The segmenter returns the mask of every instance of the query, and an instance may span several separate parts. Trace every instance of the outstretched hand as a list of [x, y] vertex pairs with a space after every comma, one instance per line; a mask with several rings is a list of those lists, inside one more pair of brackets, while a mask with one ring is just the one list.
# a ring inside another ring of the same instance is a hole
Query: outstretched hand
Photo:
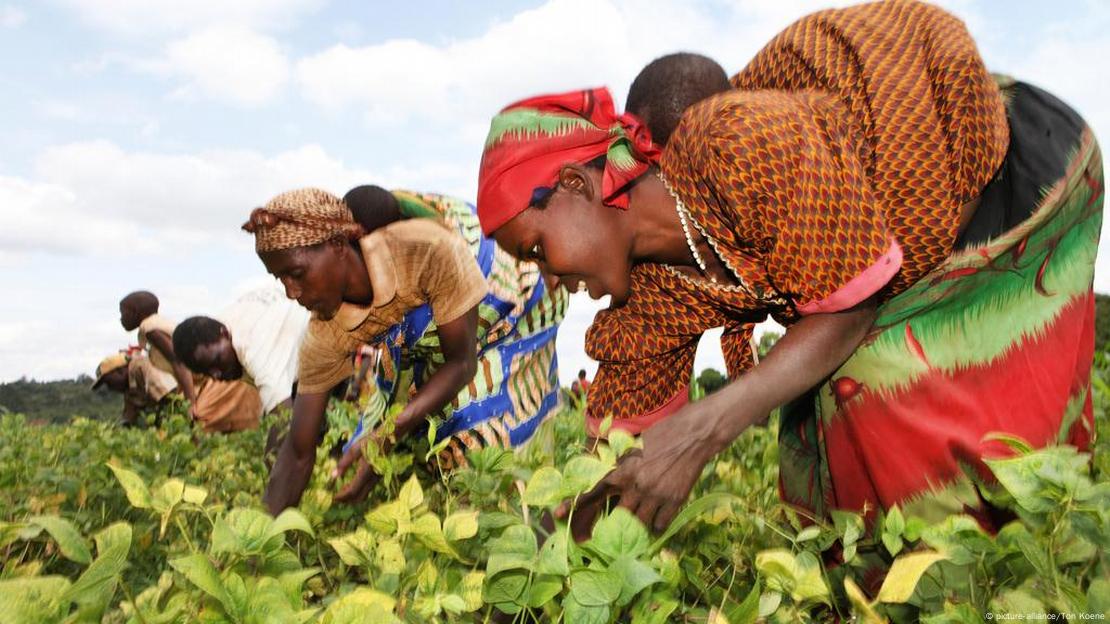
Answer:
[[[612, 499], [635, 515], [648, 527], [657, 532], [663, 532], [688, 498], [704, 467], [718, 450], [709, 427], [714, 415], [706, 404], [695, 402], [644, 432], [642, 436], [643, 448], [631, 452], [620, 459], [616, 468], [590, 491], [579, 497], [571, 522], [571, 531], [577, 541], [588, 539], [594, 523]], [[569, 516], [569, 506], [565, 503], [556, 513], [562, 518]]]
[[333, 482], [338, 483], [347, 473], [351, 467], [355, 466], [354, 477], [333, 496], [333, 503], [355, 504], [364, 501], [381, 478], [374, 470], [365, 457], [363, 451], [365, 444], [378, 444], [372, 433], [351, 445], [341, 458], [331, 476]]

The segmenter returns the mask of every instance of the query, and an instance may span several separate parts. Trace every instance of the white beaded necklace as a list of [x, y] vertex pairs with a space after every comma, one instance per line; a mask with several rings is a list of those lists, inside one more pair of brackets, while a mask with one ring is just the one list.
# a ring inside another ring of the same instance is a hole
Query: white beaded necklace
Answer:
[[675, 206], [686, 241], [694, 259], [701, 271], [713, 284], [717, 284], [717, 279], [708, 272], [707, 265], [697, 249], [688, 225], [688, 212], [682, 200], [671, 186], [661, 171], [657, 173], [658, 177], [674, 200]]

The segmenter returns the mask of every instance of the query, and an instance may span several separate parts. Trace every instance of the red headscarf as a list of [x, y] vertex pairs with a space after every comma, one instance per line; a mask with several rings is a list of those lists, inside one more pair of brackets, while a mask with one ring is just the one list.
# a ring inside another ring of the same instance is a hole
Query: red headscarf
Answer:
[[628, 208], [627, 185], [659, 160], [660, 150], [652, 143], [649, 131], [635, 116], [628, 113], [617, 116], [609, 90], [601, 88], [534, 97], [511, 104], [494, 117], [486, 143], [480, 169], [477, 210], [484, 233], [489, 235], [532, 204], [537, 190], [555, 187], [559, 170], [566, 164], [585, 164], [601, 156], [606, 155], [602, 186], [602, 200], [605, 205]]

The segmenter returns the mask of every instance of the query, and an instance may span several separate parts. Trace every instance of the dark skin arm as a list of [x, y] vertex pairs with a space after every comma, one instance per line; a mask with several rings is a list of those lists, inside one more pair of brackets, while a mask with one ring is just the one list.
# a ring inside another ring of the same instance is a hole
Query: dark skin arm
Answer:
[[181, 361], [176, 358], [173, 348], [172, 339], [169, 335], [161, 331], [152, 331], [147, 334], [147, 338], [153, 346], [161, 352], [173, 366], [173, 373], [181, 392], [190, 403], [190, 414], [195, 421], [197, 416], [195, 412], [197, 395], [193, 383], [193, 374]]
[[[477, 369], [476, 338], [478, 315], [478, 307], [474, 306], [460, 318], [438, 326], [441, 349], [446, 361], [428, 380], [397, 417], [395, 435], [398, 440], [410, 434], [424, 422], [428, 415], [437, 411], [457, 396], [458, 392], [473, 379]], [[352, 465], [358, 465], [354, 478], [335, 495], [334, 501], [345, 503], [362, 501], [368, 495], [379, 478], [363, 457], [363, 443], [352, 446], [339, 461], [333, 478], [341, 478]], [[364, 443], [380, 444], [385, 452], [389, 450], [389, 441], [376, 438], [373, 432], [364, 437]]]
[[609, 475], [591, 491], [580, 498], [573, 519], [572, 531], [578, 540], [586, 539], [609, 497], [619, 497], [619, 503], [656, 531], [663, 531], [687, 499], [705, 465], [750, 426], [764, 422], [771, 411], [797, 397], [827, 378], [856, 350], [876, 317], [875, 302], [868, 300], [846, 311], [808, 316], [795, 323], [762, 361], [750, 371], [719, 391], [686, 407], [642, 433], [643, 449], [626, 455]]
[[311, 476], [315, 461], [316, 445], [330, 395], [326, 393], [298, 393], [293, 404], [293, 414], [289, 433], [285, 438], [278, 452], [263, 499], [270, 513], [275, 516], [286, 508], [297, 505]]

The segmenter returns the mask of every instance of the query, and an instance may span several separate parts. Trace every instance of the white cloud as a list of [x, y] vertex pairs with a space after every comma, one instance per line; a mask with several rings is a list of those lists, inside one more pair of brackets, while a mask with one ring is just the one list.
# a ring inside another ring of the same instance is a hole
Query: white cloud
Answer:
[[[185, 243], [200, 242], [216, 237], [223, 240], [239, 240], [238, 228], [251, 208], [265, 202], [269, 197], [289, 188], [311, 185], [330, 189], [340, 193], [355, 184], [371, 179], [369, 172], [352, 169], [327, 154], [320, 146], [310, 145], [269, 156], [250, 150], [214, 150], [188, 154], [170, 154], [126, 151], [109, 141], [72, 143], [45, 150], [36, 161], [36, 172], [40, 185], [54, 193], [39, 192], [37, 209], [42, 218], [53, 220], [60, 211], [117, 220], [132, 232], [139, 228], [148, 236]], [[25, 227], [16, 221], [9, 231], [15, 240], [23, 237]]]
[[306, 98], [330, 110], [356, 105], [365, 108], [369, 121], [387, 125], [406, 118], [466, 127], [477, 123], [483, 136], [490, 115], [511, 101], [537, 93], [608, 84], [619, 98], [639, 68], [659, 54], [690, 48], [716, 56], [729, 70], [737, 70], [763, 40], [799, 14], [758, 3], [737, 5], [723, 23], [684, 3], [658, 1], [638, 2], [615, 0], [552, 0], [538, 8], [518, 13], [508, 21], [495, 24], [479, 37], [436, 45], [413, 40], [393, 40], [359, 48], [337, 45], [301, 60], [297, 65], [297, 79]]
[[287, 83], [290, 71], [287, 58], [275, 40], [243, 27], [231, 26], [213, 26], [168, 44], [164, 61], [161, 65], [168, 72], [185, 78], [187, 82], [178, 92], [187, 96], [202, 95], [243, 105], [259, 105], [269, 102]]
[[0, 28], [5, 28], [14, 29], [20, 27], [26, 22], [27, 16], [25, 12], [18, 7], [11, 5], [0, 6]]
[[28, 253], [79, 254], [119, 254], [124, 250], [135, 251], [135, 246], [144, 244], [137, 225], [96, 212], [89, 212], [79, 203], [77, 195], [66, 187], [49, 183], [35, 183], [9, 177], [0, 177], [0, 206], [5, 207], [0, 213], [0, 250], [10, 257], [6, 260], [11, 263]]
[[304, 186], [319, 186], [339, 195], [355, 185], [369, 183], [453, 193], [470, 178], [470, 172], [450, 163], [430, 162], [423, 166], [397, 166], [381, 175], [344, 163], [314, 144], [270, 155], [252, 150], [209, 150], [192, 153], [165, 153], [128, 151], [109, 141], [75, 142], [50, 148], [37, 156], [34, 180], [0, 176], [0, 252], [5, 263], [29, 253], [102, 256], [123, 253], [169, 253], [214, 244], [232, 249], [247, 247], [250, 240], [238, 230], [249, 211], [281, 191]]
[[300, 17], [313, 12], [324, 4], [323, 0], [192, 0], [186, 2], [179, 0], [60, 0], [61, 4], [76, 12], [81, 19], [92, 26], [118, 34], [146, 37], [185, 33], [215, 25], [233, 25], [256, 29], [269, 30], [288, 27]]

